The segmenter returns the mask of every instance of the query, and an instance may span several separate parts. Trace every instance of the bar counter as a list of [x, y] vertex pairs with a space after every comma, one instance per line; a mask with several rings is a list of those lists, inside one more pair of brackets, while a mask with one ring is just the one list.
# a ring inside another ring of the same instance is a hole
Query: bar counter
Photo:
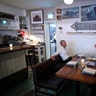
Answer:
[[0, 93], [6, 90], [7, 89], [8, 89], [13, 86], [22, 81], [23, 81], [23, 80], [28, 78], [28, 71], [26, 65], [26, 63], [25, 52], [27, 48], [30, 48], [30, 46], [24, 45], [21, 45], [17, 46], [13, 46], [13, 49], [10, 50], [10, 47], [2, 48], [0, 48]]

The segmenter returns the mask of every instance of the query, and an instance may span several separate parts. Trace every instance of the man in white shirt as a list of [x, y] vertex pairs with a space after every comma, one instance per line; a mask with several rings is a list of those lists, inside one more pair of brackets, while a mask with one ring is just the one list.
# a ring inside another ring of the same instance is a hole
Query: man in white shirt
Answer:
[[54, 70], [57, 71], [64, 66], [67, 62], [71, 61], [74, 57], [75, 56], [70, 56], [66, 48], [67, 46], [67, 44], [65, 40], [61, 40], [60, 42], [61, 48], [51, 56], [51, 59], [54, 64], [56, 64], [56, 65]]
[[[56, 55], [59, 55], [64, 62], [67, 63], [67, 61], [69, 61], [73, 59], [73, 57], [69, 55], [69, 54], [66, 48], [67, 47], [67, 44], [65, 40], [62, 40], [60, 41], [61, 48], [51, 56], [51, 60], [54, 60], [57, 59], [55, 58]], [[66, 61], [66, 60], [68, 60]], [[66, 61], [66, 62], [65, 61]]]

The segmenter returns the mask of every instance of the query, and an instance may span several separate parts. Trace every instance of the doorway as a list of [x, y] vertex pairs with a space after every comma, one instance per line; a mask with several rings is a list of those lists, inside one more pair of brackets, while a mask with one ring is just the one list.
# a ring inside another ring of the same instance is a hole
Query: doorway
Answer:
[[56, 24], [54, 23], [50, 23], [50, 55], [53, 55], [56, 51]]
[[45, 25], [45, 36], [46, 50], [46, 59], [50, 58], [51, 55], [55, 53], [56, 49], [56, 23], [54, 22], [46, 22]]

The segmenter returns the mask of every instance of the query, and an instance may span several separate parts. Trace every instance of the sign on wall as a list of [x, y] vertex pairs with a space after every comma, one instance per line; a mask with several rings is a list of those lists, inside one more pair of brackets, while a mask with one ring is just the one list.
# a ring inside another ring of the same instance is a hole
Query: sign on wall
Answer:
[[78, 31], [76, 30], [96, 30], [96, 22], [84, 22], [86, 23], [80, 22], [82, 23], [77, 22], [75, 23], [71, 26], [74, 30]]

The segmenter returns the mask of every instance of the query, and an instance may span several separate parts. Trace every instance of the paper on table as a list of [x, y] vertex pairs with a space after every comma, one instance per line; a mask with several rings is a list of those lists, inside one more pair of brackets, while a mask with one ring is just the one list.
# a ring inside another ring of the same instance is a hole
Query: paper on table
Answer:
[[92, 61], [88, 61], [87, 63], [86, 61], [86, 65], [95, 66], [96, 66], [96, 62]]
[[82, 73], [91, 75], [95, 75], [96, 73], [96, 69], [88, 68], [84, 68], [82, 71]]
[[78, 61], [70, 61], [66, 64], [72, 66], [76, 66], [78, 63]]
[[82, 57], [86, 55], [84, 54], [78, 54], [78, 57]]

